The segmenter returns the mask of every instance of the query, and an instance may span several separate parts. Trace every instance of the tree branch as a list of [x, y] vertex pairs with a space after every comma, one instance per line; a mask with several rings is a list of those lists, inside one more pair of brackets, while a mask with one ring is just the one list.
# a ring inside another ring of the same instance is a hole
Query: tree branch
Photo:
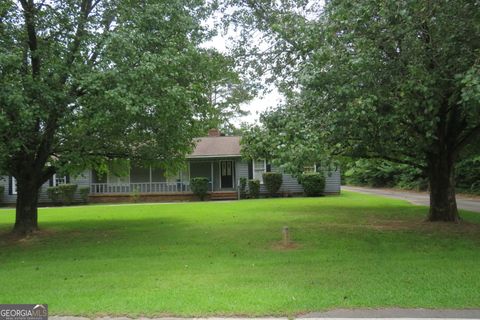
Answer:
[[30, 51], [31, 57], [32, 71], [32, 75], [35, 79], [40, 73], [41, 64], [40, 59], [37, 51], [38, 49], [38, 45], [36, 29], [35, 24], [35, 8], [33, 0], [20, 0], [24, 13], [25, 24], [27, 32], [28, 40], [28, 44]]

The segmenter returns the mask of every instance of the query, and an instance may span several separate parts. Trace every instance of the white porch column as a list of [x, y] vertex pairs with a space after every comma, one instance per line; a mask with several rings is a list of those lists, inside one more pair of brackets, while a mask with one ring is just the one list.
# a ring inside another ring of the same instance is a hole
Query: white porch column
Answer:
[[213, 159], [211, 162], [211, 190], [213, 193], [213, 188], [214, 188], [213, 184], [214, 174], [214, 170]]
[[149, 181], [150, 189], [149, 187], [150, 192], [153, 192], [152, 187], [152, 167], [150, 164], [149, 169]]

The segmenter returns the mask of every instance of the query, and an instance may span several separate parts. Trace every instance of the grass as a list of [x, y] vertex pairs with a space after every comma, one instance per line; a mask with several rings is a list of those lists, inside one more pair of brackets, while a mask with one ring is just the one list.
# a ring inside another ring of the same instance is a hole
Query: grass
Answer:
[[[466, 221], [458, 225], [423, 223], [428, 208], [409, 205], [402, 201], [345, 192], [339, 197], [281, 199], [199, 203], [72, 207], [40, 209], [39, 218], [42, 232], [27, 239], [13, 239], [7, 234], [14, 221], [14, 210], [0, 210], [0, 303], [48, 303], [51, 315], [166, 315], [189, 316], [224, 315], [291, 315], [333, 308], [380, 307], [468, 308], [480, 306], [480, 214], [461, 212]], [[289, 226], [295, 244], [285, 249], [280, 243], [282, 226]]]

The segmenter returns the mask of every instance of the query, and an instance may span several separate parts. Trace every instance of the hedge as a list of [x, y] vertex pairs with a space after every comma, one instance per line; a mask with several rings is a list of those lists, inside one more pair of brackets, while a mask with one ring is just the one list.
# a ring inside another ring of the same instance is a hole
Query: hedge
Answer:
[[202, 202], [205, 198], [208, 192], [209, 186], [209, 182], [208, 178], [204, 177], [195, 177], [190, 180], [190, 186], [193, 193], [199, 197]]
[[88, 196], [90, 192], [90, 187], [81, 187], [77, 190], [79, 190], [79, 193], [80, 197], [84, 203], [87, 203], [88, 201]]
[[323, 194], [325, 187], [325, 178], [323, 174], [318, 172], [314, 172], [316, 173], [308, 173], [301, 175], [300, 180], [300, 182], [303, 188], [306, 195], [309, 196], [319, 196]]
[[77, 189], [78, 186], [75, 184], [64, 184], [57, 186], [53, 187], [49, 187], [47, 190], [47, 194], [53, 203], [58, 204], [68, 205], [72, 203], [74, 200], [75, 193]]
[[246, 192], [247, 184], [247, 179], [246, 177], [242, 177], [240, 178], [239, 191], [240, 199], [244, 199], [247, 198], [247, 190]]
[[281, 173], [271, 172], [267, 172], [262, 174], [264, 184], [267, 190], [272, 197], [276, 195], [280, 188], [282, 184], [283, 180], [282, 175]]
[[260, 192], [260, 181], [255, 179], [253, 179], [248, 181], [249, 197], [252, 198], [259, 198]]

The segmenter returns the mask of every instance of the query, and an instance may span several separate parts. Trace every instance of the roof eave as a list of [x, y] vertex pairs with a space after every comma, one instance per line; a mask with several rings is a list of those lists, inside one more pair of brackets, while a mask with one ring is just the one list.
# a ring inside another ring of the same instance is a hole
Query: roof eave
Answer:
[[189, 159], [193, 159], [210, 158], [223, 158], [230, 157], [228, 158], [237, 157], [241, 157], [241, 155], [239, 154], [220, 154], [218, 155], [190, 155], [185, 158]]

